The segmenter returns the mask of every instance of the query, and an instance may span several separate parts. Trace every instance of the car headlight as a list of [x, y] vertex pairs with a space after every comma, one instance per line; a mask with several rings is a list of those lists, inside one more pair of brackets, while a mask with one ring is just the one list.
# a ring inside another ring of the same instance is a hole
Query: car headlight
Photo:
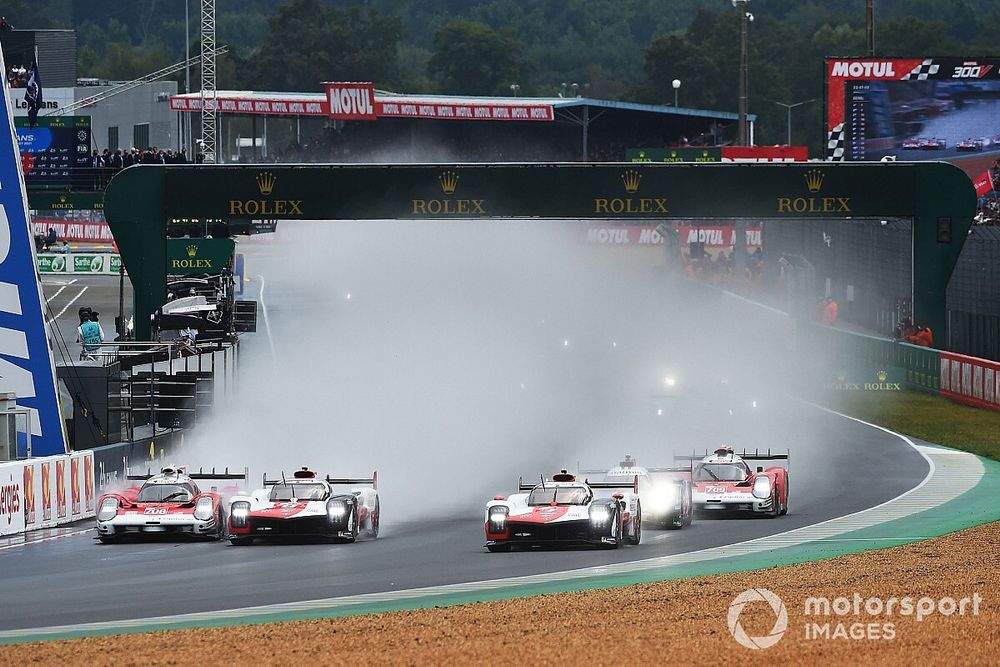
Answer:
[[98, 521], [106, 521], [110, 520], [116, 516], [119, 505], [117, 498], [109, 497], [102, 500], [97, 515]]
[[606, 523], [609, 521], [611, 513], [607, 506], [592, 506], [589, 511], [590, 520], [593, 524], [598, 525]]
[[753, 487], [752, 494], [756, 497], [763, 499], [770, 497], [771, 493], [771, 482], [769, 477], [762, 476], [756, 478]]
[[344, 517], [347, 512], [347, 505], [342, 501], [331, 500], [326, 505], [328, 517], [332, 520], [339, 520]]
[[193, 514], [195, 519], [202, 521], [206, 521], [212, 518], [214, 511], [214, 506], [213, 499], [209, 497], [203, 497], [198, 500]]
[[232, 526], [235, 527], [246, 527], [250, 510], [250, 503], [245, 501], [237, 501], [232, 504], [230, 517]]
[[676, 493], [676, 489], [674, 485], [660, 485], [653, 489], [648, 501], [650, 509], [658, 511], [663, 511], [671, 508], [677, 503]]
[[501, 533], [505, 532], [506, 523], [509, 513], [509, 508], [505, 506], [494, 506], [489, 509], [488, 517], [489, 533]]

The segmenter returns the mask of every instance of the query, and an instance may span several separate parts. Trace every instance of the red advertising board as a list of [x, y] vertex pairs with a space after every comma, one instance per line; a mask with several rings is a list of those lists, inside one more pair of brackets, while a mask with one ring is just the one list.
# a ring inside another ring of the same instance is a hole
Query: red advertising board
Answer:
[[453, 120], [524, 121], [551, 121], [554, 117], [553, 106], [545, 104], [516, 104], [487, 102], [473, 103], [440, 102], [431, 99], [425, 100], [401, 98], [399, 101], [388, 99], [376, 102], [377, 116], [384, 117], [424, 118]]
[[[216, 95], [217, 111], [223, 113], [262, 115], [288, 115], [327, 116], [329, 107], [325, 100], [319, 99], [279, 98], [254, 98], [230, 95]], [[171, 96], [170, 101], [170, 110], [191, 112], [200, 111], [203, 106], [200, 97]]]
[[50, 228], [54, 230], [58, 239], [67, 241], [113, 243], [114, 239], [109, 225], [105, 222], [74, 221], [70, 222], [63, 220], [40, 218], [32, 218], [32, 234], [45, 236]]
[[939, 356], [940, 372], [940, 394], [962, 403], [993, 410], [1000, 410], [1000, 363], [991, 361], [942, 351]]
[[67, 512], [65, 459], [57, 459], [55, 463], [56, 506], [57, 514], [57, 518], [66, 518]]
[[631, 226], [617, 225], [592, 225], [586, 230], [585, 242], [590, 245], [625, 246], [663, 246], [664, 238], [656, 231], [656, 225]]
[[345, 120], [376, 120], [374, 84], [370, 82], [324, 82], [330, 118]]
[[732, 146], [722, 147], [721, 160], [725, 162], [803, 162], [808, 161], [808, 148], [804, 146], [752, 146], [748, 147]]
[[43, 462], [41, 465], [41, 492], [42, 514], [42, 521], [47, 522], [52, 519], [51, 474], [51, 462]]

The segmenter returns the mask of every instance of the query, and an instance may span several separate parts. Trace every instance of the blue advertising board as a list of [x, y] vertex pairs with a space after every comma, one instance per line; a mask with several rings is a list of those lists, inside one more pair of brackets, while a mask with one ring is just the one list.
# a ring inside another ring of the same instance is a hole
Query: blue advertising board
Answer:
[[[58, 404], [54, 365], [43, 317], [43, 296], [35, 262], [35, 251], [29, 224], [26, 194], [12, 113], [10, 96], [24, 92], [9, 89], [4, 81], [5, 94], [3, 108], [6, 115], [4, 126], [0, 128], [0, 391], [17, 393], [17, 405], [31, 410], [32, 434], [31, 444], [34, 457], [64, 453], [66, 449], [65, 433]], [[0, 54], [0, 66], [6, 71]]]

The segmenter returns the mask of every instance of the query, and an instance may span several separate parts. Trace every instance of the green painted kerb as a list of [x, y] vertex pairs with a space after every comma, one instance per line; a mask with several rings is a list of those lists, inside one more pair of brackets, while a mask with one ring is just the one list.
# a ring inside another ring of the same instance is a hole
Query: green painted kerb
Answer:
[[705, 218], [750, 218], [783, 219], [800, 223], [817, 218], [904, 217], [913, 218], [914, 317], [944, 332], [946, 286], [976, 211], [976, 195], [968, 176], [948, 163], [671, 164], [335, 165], [137, 165], [116, 174], [106, 190], [105, 211], [135, 290], [135, 320], [138, 339], [149, 337], [149, 317], [164, 301], [166, 224], [168, 219], [228, 220], [263, 219], [284, 220], [529, 218], [582, 220], [612, 219], [630, 224], [649, 224], [659, 220]]

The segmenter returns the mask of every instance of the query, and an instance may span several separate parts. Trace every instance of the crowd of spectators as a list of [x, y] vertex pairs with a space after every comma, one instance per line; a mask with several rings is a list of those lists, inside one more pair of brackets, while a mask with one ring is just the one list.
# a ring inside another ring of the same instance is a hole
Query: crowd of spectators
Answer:
[[113, 151], [107, 148], [102, 151], [93, 150], [89, 160], [88, 168], [88, 176], [93, 182], [95, 188], [102, 189], [113, 176], [123, 169], [136, 164], [185, 164], [189, 162], [185, 148], [178, 151], [171, 149], [164, 149], [154, 146], [144, 149], [133, 148], [124, 150], [120, 149]]
[[26, 88], [29, 80], [29, 71], [23, 66], [12, 66], [7, 72], [7, 80], [10, 88]]

